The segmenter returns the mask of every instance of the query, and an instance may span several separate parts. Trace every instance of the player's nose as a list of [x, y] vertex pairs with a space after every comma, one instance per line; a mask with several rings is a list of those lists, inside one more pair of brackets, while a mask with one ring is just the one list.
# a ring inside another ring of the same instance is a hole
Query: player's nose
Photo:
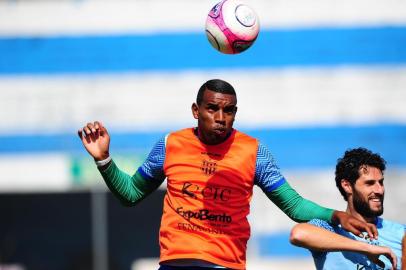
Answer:
[[384, 192], [384, 186], [382, 184], [378, 183], [374, 185], [374, 190], [373, 188], [374, 193], [379, 194], [383, 194]]
[[215, 121], [218, 122], [224, 122], [225, 120], [225, 116], [223, 110], [218, 110], [215, 115]]

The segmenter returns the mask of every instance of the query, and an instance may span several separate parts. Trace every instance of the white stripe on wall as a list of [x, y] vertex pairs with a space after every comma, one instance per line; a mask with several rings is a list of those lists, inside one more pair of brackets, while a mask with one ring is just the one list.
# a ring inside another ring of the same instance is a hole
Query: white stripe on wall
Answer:
[[69, 158], [67, 156], [60, 154], [55, 154], [45, 153], [47, 154], [28, 155], [30, 154], [0, 155], [0, 170], [2, 176], [0, 180], [0, 192], [53, 192], [66, 191], [72, 187]]
[[406, 108], [404, 104], [406, 97], [406, 68], [394, 68], [390, 69], [378, 68], [338, 68], [334, 69], [294, 69], [274, 70], [228, 71], [165, 73], [148, 73], [140, 74], [63, 76], [7, 77], [0, 78], [0, 105], [2, 112], [0, 119], [0, 134], [30, 133], [71, 132], [89, 121], [102, 120], [106, 126], [122, 131], [163, 130], [174, 129], [195, 124], [190, 108], [195, 99], [197, 91], [204, 81], [214, 78], [222, 78], [231, 83], [237, 91], [238, 100], [237, 127], [283, 126], [351, 124], [364, 124], [388, 122], [406, 123]]
[[[117, 1], [107, 0], [103, 1], [99, 0], [73, 1], [63, 0], [65, 1], [0, 1], [0, 35], [6, 36], [37, 35], [90, 34], [128, 32], [173, 31], [203, 30], [207, 13], [218, 0], [179, 0], [175, 1], [159, 0], [125, 0]], [[294, 1], [272, 0], [244, 0], [258, 13], [262, 27], [306, 27], [318, 25], [393, 25], [406, 24], [406, 2], [401, 0], [360, 0], [356, 1], [346, 0], [310, 0]]]

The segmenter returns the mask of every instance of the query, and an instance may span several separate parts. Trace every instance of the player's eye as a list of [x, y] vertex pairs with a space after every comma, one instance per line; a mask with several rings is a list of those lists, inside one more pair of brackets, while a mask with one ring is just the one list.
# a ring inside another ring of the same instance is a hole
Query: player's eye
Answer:
[[230, 107], [225, 107], [224, 110], [224, 112], [230, 114], [234, 113], [235, 109], [235, 106], [228, 106]]
[[217, 111], [218, 110], [218, 106], [214, 105], [208, 105], [207, 108], [207, 110], [212, 111]]

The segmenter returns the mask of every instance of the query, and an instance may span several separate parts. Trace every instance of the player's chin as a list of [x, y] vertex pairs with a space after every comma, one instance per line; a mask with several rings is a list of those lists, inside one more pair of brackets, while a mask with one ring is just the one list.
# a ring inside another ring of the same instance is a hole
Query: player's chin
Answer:
[[217, 130], [216, 130], [212, 132], [211, 136], [211, 140], [213, 144], [215, 144], [222, 143], [227, 137], [228, 133], [225, 131], [221, 132]]
[[371, 207], [370, 205], [370, 212], [373, 213], [374, 216], [380, 216], [382, 215], [384, 210], [383, 207], [384, 206], [375, 207]]

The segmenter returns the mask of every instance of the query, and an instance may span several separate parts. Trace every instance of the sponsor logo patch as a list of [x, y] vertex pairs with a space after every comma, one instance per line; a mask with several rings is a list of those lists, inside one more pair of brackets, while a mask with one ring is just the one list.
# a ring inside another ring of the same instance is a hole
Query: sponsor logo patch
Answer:
[[215, 173], [217, 168], [217, 163], [212, 161], [204, 160], [202, 161], [201, 170], [202, 172], [207, 175], [211, 175]]
[[214, 200], [222, 202], [226, 202], [229, 200], [231, 193], [231, 189], [228, 188], [209, 185], [210, 186], [201, 187], [197, 185], [190, 182], [184, 182], [183, 186], [181, 191], [183, 196], [185, 196], [190, 197], [194, 199], [198, 199], [200, 198], [206, 200]]
[[189, 221], [192, 219], [195, 219], [203, 221], [209, 221], [225, 223], [231, 223], [233, 218], [225, 213], [219, 214], [214, 214], [210, 212], [211, 211], [207, 209], [203, 209], [196, 211], [184, 210], [183, 207], [178, 207], [176, 210], [177, 213], [184, 218]]

